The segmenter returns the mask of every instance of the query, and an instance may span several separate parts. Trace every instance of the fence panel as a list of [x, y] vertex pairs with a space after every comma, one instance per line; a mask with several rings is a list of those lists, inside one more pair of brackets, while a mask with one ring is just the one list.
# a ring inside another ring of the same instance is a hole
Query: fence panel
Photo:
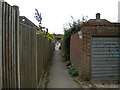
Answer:
[[37, 55], [36, 48], [36, 36], [35, 31], [37, 31], [33, 28], [26, 25], [20, 23], [20, 40], [19, 38], [20, 42], [20, 48], [19, 46], [20, 52], [19, 51], [20, 55], [19, 59], [20, 57], [19, 61], [20, 59], [20, 74], [21, 88], [35, 88], [36, 86], [36, 53]]
[[0, 50], [2, 54], [1, 55], [1, 59], [0, 61], [2, 61], [2, 79], [0, 81], [2, 81], [3, 85], [2, 84], [2, 88], [14, 88], [18, 87], [17, 84], [18, 86], [17, 75], [18, 77], [17, 72], [17, 46], [16, 47], [17, 43], [17, 36], [18, 22], [19, 18], [18, 17], [18, 10], [17, 12], [18, 7], [14, 6], [10, 6], [7, 2], [1, 2], [0, 0], [1, 13], [0, 18], [1, 16], [1, 29], [0, 31], [2, 35], [0, 35], [1, 37], [0, 43], [1, 41], [2, 43], [0, 47], [1, 48], [3, 49], [1, 50]]
[[20, 22], [20, 31], [19, 38], [20, 36], [19, 40], [20, 48], [19, 46], [20, 51], [19, 54], [20, 58], [19, 56], [20, 64], [20, 82], [21, 80], [20, 87], [23, 88], [34, 88], [38, 87], [39, 81], [41, 78], [43, 72], [48, 61], [50, 57], [49, 53], [53, 53], [54, 52], [50, 52], [50, 47], [51, 49], [53, 48], [49, 46], [52, 46], [49, 40], [44, 37], [44, 35], [36, 35], [36, 29], [33, 28], [24, 24], [21, 24]]

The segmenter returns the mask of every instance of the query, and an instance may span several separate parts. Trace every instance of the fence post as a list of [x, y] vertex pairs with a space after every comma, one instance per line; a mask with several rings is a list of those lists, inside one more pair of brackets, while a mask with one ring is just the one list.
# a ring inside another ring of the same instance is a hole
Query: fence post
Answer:
[[2, 0], [0, 0], [0, 90], [2, 89]]

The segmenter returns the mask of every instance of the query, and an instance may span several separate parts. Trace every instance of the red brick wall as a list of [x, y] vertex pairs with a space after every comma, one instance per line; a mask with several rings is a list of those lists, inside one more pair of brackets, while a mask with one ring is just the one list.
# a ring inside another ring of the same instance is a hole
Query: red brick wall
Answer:
[[83, 50], [82, 52], [83, 44], [82, 46], [83, 42], [82, 44], [82, 39], [79, 39], [78, 33], [77, 33], [72, 36], [71, 37], [70, 52], [71, 50], [70, 55], [70, 57], [71, 61], [72, 61], [79, 71], [79, 72], [83, 72], [81, 71], [83, 67], [79, 64], [84, 63], [80, 61], [82, 61], [82, 57], [83, 53], [82, 54]]
[[86, 22], [88, 23], [84, 23], [82, 29], [81, 28], [82, 33], [82, 37], [84, 38], [80, 39], [79, 38], [79, 37], [77, 33], [71, 36], [71, 40], [70, 51], [71, 60], [77, 68], [80, 73], [80, 75], [81, 79], [86, 80], [86, 79], [90, 79], [91, 75], [91, 40], [92, 36], [120, 36], [120, 23], [110, 23], [108, 22], [104, 23], [106, 22], [102, 23], [104, 22], [99, 23], [93, 22], [92, 23]]

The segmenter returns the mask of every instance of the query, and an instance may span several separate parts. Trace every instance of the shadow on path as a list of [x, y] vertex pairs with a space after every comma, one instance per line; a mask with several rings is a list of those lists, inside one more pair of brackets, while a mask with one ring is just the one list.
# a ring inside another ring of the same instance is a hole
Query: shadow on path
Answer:
[[47, 85], [47, 88], [79, 88], [79, 86], [68, 73], [68, 71], [63, 61], [62, 62], [62, 58], [60, 54], [61, 51], [59, 50], [55, 50], [53, 58], [52, 66], [51, 67], [49, 77], [49, 81]]

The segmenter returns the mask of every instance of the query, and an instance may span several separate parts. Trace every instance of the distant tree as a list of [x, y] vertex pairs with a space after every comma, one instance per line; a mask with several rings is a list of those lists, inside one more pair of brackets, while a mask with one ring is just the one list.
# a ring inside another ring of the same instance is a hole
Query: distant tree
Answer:
[[35, 11], [35, 17], [36, 19], [39, 23], [38, 28], [39, 26], [40, 30], [44, 31], [47, 36], [48, 30], [48, 28], [42, 26], [42, 17], [41, 13], [39, 13], [38, 9], [35, 9], [36, 13]]
[[42, 28], [42, 18], [41, 13], [38, 13], [40, 12], [36, 9], [35, 8], [36, 13], [35, 11], [35, 17], [36, 19], [39, 23], [39, 25], [38, 25], [41, 30]]

